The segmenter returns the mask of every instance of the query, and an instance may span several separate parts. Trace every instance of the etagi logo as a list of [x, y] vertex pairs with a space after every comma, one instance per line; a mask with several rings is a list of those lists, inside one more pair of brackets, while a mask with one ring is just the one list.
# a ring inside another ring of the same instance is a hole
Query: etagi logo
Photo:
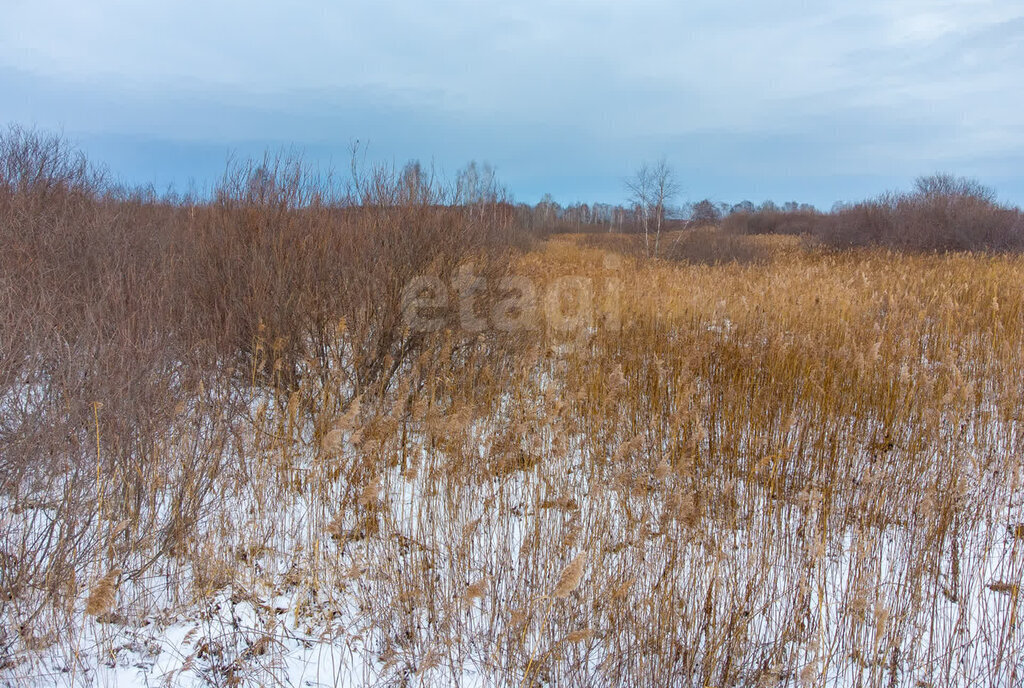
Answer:
[[609, 257], [605, 262], [607, 277], [567, 275], [545, 280], [535, 280], [523, 275], [504, 276], [492, 284], [477, 272], [473, 263], [461, 266], [449, 283], [436, 276], [421, 276], [411, 280], [402, 293], [402, 306], [405, 323], [411, 332], [434, 332], [454, 327], [472, 335], [491, 330], [510, 333], [544, 330], [550, 336], [574, 338], [587, 337], [602, 329], [617, 331], [621, 326], [621, 301], [622, 283], [617, 273], [621, 263], [617, 257]]

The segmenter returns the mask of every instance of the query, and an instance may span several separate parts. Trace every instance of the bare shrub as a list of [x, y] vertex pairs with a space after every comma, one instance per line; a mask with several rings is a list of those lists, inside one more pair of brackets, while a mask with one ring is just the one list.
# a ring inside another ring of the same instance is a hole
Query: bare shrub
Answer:
[[1019, 210], [998, 205], [994, 191], [973, 180], [946, 174], [918, 178], [912, 193], [887, 193], [875, 199], [841, 207], [828, 214], [803, 209], [787, 210], [772, 208], [734, 212], [720, 221], [723, 231], [735, 235], [784, 234], [813, 236], [834, 247], [881, 246], [910, 251], [950, 251], [959, 250], [1016, 251], [1024, 247], [1024, 217]]
[[823, 220], [822, 215], [818, 213], [807, 211], [759, 210], [752, 212], [735, 212], [725, 217], [721, 222], [721, 227], [724, 232], [735, 234], [787, 234], [794, 235], [811, 234], [817, 229]]
[[827, 244], [840, 247], [879, 245], [900, 249], [923, 251], [956, 251], [960, 250], [1015, 251], [1024, 249], [1024, 217], [1018, 209], [1001, 206], [995, 200], [994, 192], [975, 181], [944, 175], [919, 178], [914, 193], [891, 194], [841, 209], [817, 225], [816, 232]]
[[[409, 177], [380, 166], [369, 175], [370, 190], [340, 188], [295, 157], [280, 155], [231, 166], [212, 201], [157, 198], [149, 193], [113, 188], [70, 144], [59, 138], [12, 127], [0, 141], [0, 486], [12, 509], [28, 500], [52, 506], [46, 517], [62, 527], [3, 533], [4, 581], [36, 596], [17, 602], [23, 619], [74, 603], [83, 565], [112, 545], [103, 541], [112, 524], [129, 523], [116, 537], [131, 555], [107, 562], [135, 580], [158, 558], [190, 551], [227, 455], [253, 412], [247, 401], [265, 391], [288, 401], [305, 378], [318, 380], [317, 401], [325, 415], [343, 410], [356, 397], [382, 397], [396, 374], [433, 344], [403, 323], [401, 293], [410, 280], [423, 274], [447, 276], [467, 259], [483, 274], [508, 266], [496, 259], [515, 229], [499, 205], [477, 198], [469, 205], [454, 207], [441, 184], [423, 182], [412, 192]], [[0, 617], [10, 611], [9, 601], [0, 600]]]

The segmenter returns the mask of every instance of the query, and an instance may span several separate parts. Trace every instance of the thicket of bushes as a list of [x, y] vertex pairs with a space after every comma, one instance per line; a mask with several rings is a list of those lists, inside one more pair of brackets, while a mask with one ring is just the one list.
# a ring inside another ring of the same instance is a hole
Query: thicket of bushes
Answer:
[[[466, 184], [444, 186], [415, 167], [354, 169], [351, 181], [340, 187], [293, 157], [274, 156], [230, 166], [212, 199], [162, 198], [149, 191], [119, 188], [62, 138], [14, 127], [0, 133], [0, 496], [18, 506], [31, 495], [54, 507], [53, 526], [42, 531], [0, 531], [0, 589], [33, 592], [31, 605], [19, 610], [26, 619], [75, 600], [75, 579], [100, 548], [100, 519], [129, 520], [158, 553], [172, 552], [195, 526], [243, 421], [255, 413], [250, 400], [261, 396], [292, 404], [295, 389], [320, 390], [317, 412], [325, 418], [389, 391], [399, 373], [405, 378], [418, 356], [442, 350], [452, 359], [452, 341], [404, 327], [403, 293], [413, 278], [430, 275], [446, 280], [466, 260], [483, 276], [507, 269], [506, 249], [524, 240], [505, 205], [486, 189], [465, 201]], [[15, 638], [0, 628], [0, 656]], [[0, 617], [10, 611], [0, 599]]]
[[722, 221], [722, 229], [728, 232], [742, 234], [798, 234], [811, 235], [832, 246], [847, 247], [878, 245], [898, 249], [925, 251], [983, 250], [988, 251], [1018, 251], [1024, 248], [1024, 214], [1018, 209], [999, 204], [993, 191], [972, 180], [941, 174], [918, 179], [914, 191], [907, 193], [889, 193], [875, 199], [834, 209], [831, 213], [770, 211], [733, 213]]
[[[418, 168], [357, 170], [351, 182], [339, 188], [297, 159], [275, 156], [231, 167], [211, 200], [167, 199], [117, 188], [77, 150], [59, 138], [13, 127], [0, 135], [0, 412], [0, 470], [14, 483], [21, 469], [48, 459], [95, 461], [98, 433], [102, 457], [127, 464], [151, 450], [160, 428], [199, 387], [216, 379], [269, 382], [286, 388], [297, 375], [328, 374], [334, 356], [344, 358], [353, 396], [387, 385], [389, 375], [424, 346], [422, 335], [403, 328], [402, 291], [415, 276], [448, 276], [462, 260], [473, 259], [477, 272], [500, 269], [507, 261], [496, 260], [505, 248], [521, 239], [505, 205], [486, 197], [455, 205], [453, 190], [420, 173]], [[103, 404], [101, 433], [94, 428], [97, 402]]]
[[823, 214], [806, 210], [789, 212], [778, 210], [764, 210], [749, 212], [743, 211], [730, 214], [721, 221], [721, 228], [730, 234], [812, 234], [822, 221]]

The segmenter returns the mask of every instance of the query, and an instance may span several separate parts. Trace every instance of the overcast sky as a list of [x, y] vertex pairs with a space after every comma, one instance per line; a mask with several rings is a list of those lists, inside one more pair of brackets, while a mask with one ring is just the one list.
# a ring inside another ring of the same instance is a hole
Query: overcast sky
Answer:
[[685, 200], [799, 200], [824, 206], [909, 186], [916, 175], [942, 170], [977, 177], [1010, 202], [1024, 205], [1024, 0], [868, 0], [860, 2], [604, 0], [498, 3], [463, 0], [347, 2], [92, 1], [0, 0], [0, 119], [62, 131], [125, 181], [204, 187], [220, 174], [229, 153], [245, 156], [291, 144], [318, 161], [345, 169], [350, 141], [370, 142], [370, 157], [400, 164], [414, 157], [452, 173], [471, 159], [490, 162], [518, 200], [533, 202], [548, 190], [561, 202], [624, 200], [624, 178], [642, 162], [664, 156], [679, 174]]

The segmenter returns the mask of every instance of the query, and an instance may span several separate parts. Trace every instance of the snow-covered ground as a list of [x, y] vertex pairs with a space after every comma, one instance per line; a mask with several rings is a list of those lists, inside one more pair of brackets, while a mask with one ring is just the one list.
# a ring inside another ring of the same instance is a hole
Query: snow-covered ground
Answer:
[[[35, 655], [23, 654], [5, 668], [2, 681], [17, 686], [256, 685], [279, 686], [448, 685], [506, 685], [514, 676], [506, 659], [496, 658], [514, 621], [501, 600], [524, 597], [518, 567], [536, 565], [523, 553], [540, 518], [561, 523], [547, 534], [576, 535], [578, 547], [588, 543], [585, 532], [603, 530], [590, 564], [613, 573], [642, 558], [644, 575], [632, 583], [631, 604], [640, 605], [666, 587], [666, 575], [691, 589], [673, 593], [681, 620], [702, 613], [709, 590], [716, 590], [711, 618], [726, 619], [740, 605], [747, 620], [741, 637], [752, 646], [779, 647], [789, 655], [749, 676], [763, 685], [877, 685], [943, 685], [936, 677], [956, 677], [956, 685], [1015, 685], [1024, 670], [1016, 594], [1024, 573], [1024, 544], [1009, 527], [1024, 522], [1024, 492], [1005, 505], [974, 503], [964, 508], [980, 510], [975, 531], [959, 533], [956, 572], [942, 552], [925, 586], [913, 577], [912, 562], [928, 563], [931, 553], [918, 552], [921, 533], [910, 525], [851, 524], [842, 534], [820, 532], [807, 517], [822, 495], [810, 489], [786, 504], [757, 495], [735, 528], [710, 534], [664, 526], [659, 508], [625, 515], [629, 497], [594, 502], [580, 447], [570, 447], [562, 462], [475, 483], [471, 499], [451, 501], [436, 490], [437, 468], [422, 456], [418, 470], [395, 468], [379, 482], [379, 532], [371, 538], [352, 533], [358, 522], [344, 522], [319, 535], [310, 531], [312, 500], [299, 496], [279, 508], [274, 524], [257, 524], [274, 513], [260, 513], [222, 542], [241, 549], [246, 527], [269, 534], [225, 584], [189, 601], [174, 581], [194, 575], [167, 562], [156, 564], [142, 580], [124, 581], [114, 609], [96, 619], [77, 609], [67, 635]], [[579, 664], [575, 681], [550, 677], [552, 685], [604, 685], [622, 638], [604, 639], [600, 613], [582, 612], [590, 628], [573, 656]], [[404, 584], [395, 573], [431, 559], [439, 598], [396, 615]], [[667, 560], [662, 538], [687, 536], [686, 560]], [[989, 494], [991, 478], [979, 473], [964, 495], [967, 500]], [[769, 571], [760, 562], [764, 542], [774, 537], [782, 549]], [[898, 633], [907, 657], [878, 656], [892, 633]], [[792, 622], [801, 600], [815, 611], [806, 628]], [[525, 644], [540, 656], [545, 650], [537, 632], [538, 616]], [[460, 595], [476, 579], [486, 580], [478, 597], [467, 600]], [[913, 668], [903, 675], [886, 674], [888, 661]], [[554, 579], [531, 573], [536, 596], [548, 592], [540, 581]], [[421, 542], [433, 522], [439, 531], [460, 531]], [[711, 652], [692, 628], [693, 652]], [[320, 573], [300, 569], [314, 561], [329, 562]], [[798, 539], [771, 534], [803, 527]], [[602, 585], [592, 569], [582, 587]], [[804, 666], [802, 676], [788, 675], [782, 666]], [[236, 517], [250, 511], [251, 503], [239, 500]], [[398, 616], [408, 622], [407, 639], [396, 626]], [[124, 615], [128, 607], [147, 610], [133, 619]], [[590, 604], [606, 595], [600, 590], [583, 598]], [[558, 633], [569, 633], [570, 617]], [[795, 635], [780, 644], [779, 633]], [[761, 489], [739, 484], [738, 491]]]

